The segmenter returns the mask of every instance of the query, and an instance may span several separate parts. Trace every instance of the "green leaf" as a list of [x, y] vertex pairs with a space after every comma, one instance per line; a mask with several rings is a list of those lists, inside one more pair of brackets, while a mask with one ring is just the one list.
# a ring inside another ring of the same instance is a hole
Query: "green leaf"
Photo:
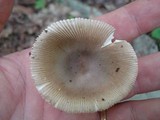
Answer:
[[157, 40], [160, 40], [160, 28], [157, 28], [151, 32], [151, 37]]
[[75, 18], [75, 17], [69, 14], [67, 17], [67, 19], [70, 19]]
[[155, 41], [158, 47], [158, 48], [160, 52], [160, 28], [157, 28], [151, 32], [151, 36]]
[[36, 0], [35, 3], [35, 7], [34, 5], [35, 9], [41, 9], [45, 8], [45, 0]]

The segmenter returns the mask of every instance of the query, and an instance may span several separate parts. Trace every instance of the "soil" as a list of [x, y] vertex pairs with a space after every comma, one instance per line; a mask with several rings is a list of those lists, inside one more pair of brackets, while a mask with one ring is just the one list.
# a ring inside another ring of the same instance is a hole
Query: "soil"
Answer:
[[[76, 17], [86, 17], [81, 11], [84, 8], [89, 6], [90, 7], [96, 9], [96, 13], [98, 10], [98, 14], [101, 13], [105, 13], [113, 10], [130, 2], [132, 1], [128, 0], [82, 0], [76, 1], [80, 3], [76, 5], [78, 5], [83, 4], [80, 6], [81, 8], [76, 10], [75, 8], [80, 7], [78, 6], [74, 7], [74, 5], [70, 5], [63, 4], [64, 0], [46, 0], [46, 4], [44, 8], [40, 9], [35, 9], [35, 0], [16, 0], [14, 8], [8, 21], [0, 35], [0, 56], [1, 56], [18, 51], [28, 48], [32, 46], [36, 38], [41, 32], [41, 31], [51, 23], [59, 20]], [[87, 15], [87, 17], [91, 16], [92, 12]]]

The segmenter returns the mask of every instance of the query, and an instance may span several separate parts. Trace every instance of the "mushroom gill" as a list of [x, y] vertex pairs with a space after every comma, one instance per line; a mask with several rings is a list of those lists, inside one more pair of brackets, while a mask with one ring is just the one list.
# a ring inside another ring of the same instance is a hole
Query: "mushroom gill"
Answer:
[[137, 58], [135, 53], [131, 45], [127, 42], [123, 40], [116, 40], [112, 43], [113, 36], [115, 29], [111, 25], [95, 20], [79, 18], [74, 19], [64, 20], [53, 23], [44, 30], [37, 39], [33, 46], [31, 57], [31, 72], [36, 86], [38, 90], [46, 101], [47, 101], [55, 107], [61, 110], [68, 112], [77, 113], [81, 113], [101, 111], [107, 109], [117, 103], [121, 100], [128, 94], [132, 87], [136, 79], [137, 73]]

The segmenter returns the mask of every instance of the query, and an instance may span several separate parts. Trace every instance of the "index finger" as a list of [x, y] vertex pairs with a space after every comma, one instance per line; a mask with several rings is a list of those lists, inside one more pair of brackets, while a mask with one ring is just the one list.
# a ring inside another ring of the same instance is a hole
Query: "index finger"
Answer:
[[137, 37], [142, 34], [148, 32], [157, 27], [160, 26], [160, 11], [159, 7], [160, 3], [160, 0], [138, 0], [134, 2], [125, 6], [110, 13], [102, 16], [98, 17], [99, 20], [104, 21], [114, 26], [116, 29], [115, 35], [114, 35], [116, 39], [123, 39], [129, 41], [130, 41], [134, 38]]
[[12, 0], [0, 0], [0, 31], [1, 31], [3, 27], [9, 16], [13, 6], [14, 1]]

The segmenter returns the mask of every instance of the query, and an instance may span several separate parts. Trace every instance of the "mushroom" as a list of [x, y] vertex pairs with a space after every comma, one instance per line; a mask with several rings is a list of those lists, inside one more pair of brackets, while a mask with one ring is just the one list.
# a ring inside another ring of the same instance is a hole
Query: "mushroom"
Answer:
[[87, 19], [79, 18], [74, 18], [76, 19], [64, 20], [53, 23], [44, 30], [39, 36], [33, 46], [31, 57], [31, 71], [34, 82], [36, 87], [46, 101], [53, 105], [54, 107], [66, 112], [77, 113], [86, 113], [100, 111], [107, 109], [117, 103], [125, 97], [129, 93], [133, 86], [136, 79], [137, 73], [137, 58], [135, 53], [131, 45], [127, 41], [123, 40], [116, 40], [112, 43], [113, 36], [115, 29], [110, 25], [106, 23], [96, 20]]

